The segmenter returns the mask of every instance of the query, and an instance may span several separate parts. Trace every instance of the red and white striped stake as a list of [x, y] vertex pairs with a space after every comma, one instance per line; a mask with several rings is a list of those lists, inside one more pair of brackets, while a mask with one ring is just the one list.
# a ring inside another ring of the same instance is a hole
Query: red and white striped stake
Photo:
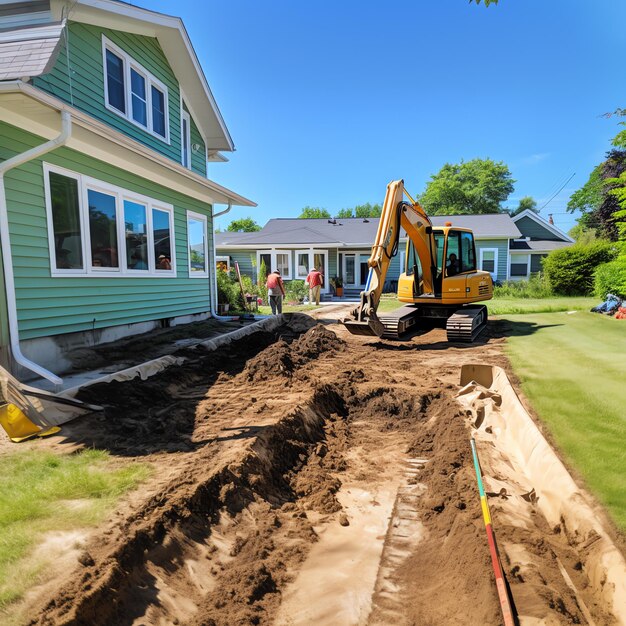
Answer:
[[471, 438], [471, 446], [475, 470], [477, 478], [483, 516], [495, 579], [500, 604], [505, 626], [515, 626], [515, 621], [505, 581], [491, 520], [489, 509], [482, 479], [482, 474], [476, 448], [475, 440]]

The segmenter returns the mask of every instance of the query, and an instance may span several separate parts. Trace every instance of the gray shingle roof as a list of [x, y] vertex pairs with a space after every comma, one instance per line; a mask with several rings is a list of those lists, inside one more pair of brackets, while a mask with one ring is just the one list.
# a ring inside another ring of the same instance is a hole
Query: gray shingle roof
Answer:
[[25, 27], [8, 31], [0, 32], [0, 80], [13, 80], [41, 75], [49, 71], [54, 63], [59, 50], [64, 24], [60, 22], [56, 23]]
[[[244, 245], [248, 246], [281, 245], [329, 245], [341, 247], [360, 245], [371, 246], [375, 238], [380, 218], [369, 218], [365, 220], [361, 218], [336, 219], [333, 223], [326, 219], [275, 218], [268, 221], [261, 231], [250, 233], [216, 233], [216, 247]], [[476, 238], [518, 238], [522, 236], [508, 214], [496, 214], [494, 215], [452, 216], [436, 216], [431, 218], [434, 226], [442, 226], [449, 221], [455, 226], [473, 229]]]
[[546, 252], [571, 246], [572, 243], [563, 241], [543, 240], [536, 240], [532, 241], [511, 241], [509, 247], [511, 251]]

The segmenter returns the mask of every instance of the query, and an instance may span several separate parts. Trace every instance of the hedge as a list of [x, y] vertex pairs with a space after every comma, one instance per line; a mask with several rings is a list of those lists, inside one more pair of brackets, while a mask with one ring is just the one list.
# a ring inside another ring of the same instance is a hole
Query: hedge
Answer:
[[615, 260], [604, 264], [598, 267], [594, 274], [594, 295], [603, 300], [610, 293], [626, 299], [626, 256], [620, 256]]
[[602, 241], [597, 241], [586, 245], [579, 244], [551, 252], [543, 261], [543, 269], [547, 279], [554, 293], [560, 295], [574, 296], [579, 295], [592, 295], [594, 291], [594, 273], [599, 266], [614, 260], [617, 256], [618, 252], [614, 244]]

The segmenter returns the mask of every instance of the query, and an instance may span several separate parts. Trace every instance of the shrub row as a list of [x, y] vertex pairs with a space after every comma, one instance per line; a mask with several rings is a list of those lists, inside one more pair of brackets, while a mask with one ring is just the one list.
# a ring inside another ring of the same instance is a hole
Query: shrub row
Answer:
[[558, 295], [574, 296], [581, 295], [592, 295], [594, 291], [594, 274], [601, 265], [613, 261], [617, 256], [617, 248], [609, 242], [598, 241], [587, 245], [577, 244], [571, 247], [551, 252], [543, 261], [543, 269], [553, 292]]
[[[231, 309], [239, 311], [244, 310], [244, 304], [239, 283], [233, 269], [229, 272], [218, 269], [217, 274], [218, 302], [221, 304], [229, 304]], [[304, 280], [293, 280], [289, 281], [285, 281], [286, 302], [301, 303], [308, 294], [308, 288], [305, 284]], [[250, 277], [246, 275], [242, 275], [242, 280], [243, 290], [245, 294], [261, 298], [266, 305], [267, 303], [267, 290], [264, 279], [260, 285], [255, 284]]]
[[604, 300], [609, 293], [616, 295], [622, 298], [626, 298], [626, 256], [619, 256], [616, 260], [603, 264], [596, 269], [594, 276], [594, 295], [603, 300]]

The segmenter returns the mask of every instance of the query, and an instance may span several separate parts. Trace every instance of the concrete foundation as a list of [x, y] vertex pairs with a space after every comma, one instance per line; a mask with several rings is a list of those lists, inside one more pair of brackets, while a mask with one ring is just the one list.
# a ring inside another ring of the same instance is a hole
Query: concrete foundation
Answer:
[[[156, 320], [132, 324], [128, 324], [61, 335], [25, 340], [20, 343], [21, 349], [24, 356], [52, 372], [60, 376], [72, 370], [72, 362], [67, 358], [67, 354], [73, 350], [109, 343], [128, 337], [146, 333], [165, 326], [176, 326], [206, 320], [209, 316], [208, 312], [199, 314], [182, 316], [165, 320]], [[24, 382], [38, 377], [28, 370], [13, 363], [10, 372]]]

